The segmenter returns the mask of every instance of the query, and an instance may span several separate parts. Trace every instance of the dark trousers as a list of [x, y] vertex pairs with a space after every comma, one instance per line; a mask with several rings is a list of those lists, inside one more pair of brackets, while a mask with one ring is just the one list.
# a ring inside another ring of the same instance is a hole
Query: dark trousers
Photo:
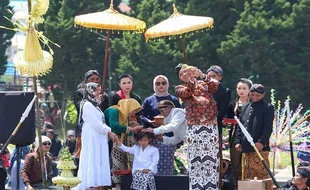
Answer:
[[5, 169], [0, 166], [0, 190], [5, 190], [6, 179], [7, 177], [7, 173], [6, 169]]

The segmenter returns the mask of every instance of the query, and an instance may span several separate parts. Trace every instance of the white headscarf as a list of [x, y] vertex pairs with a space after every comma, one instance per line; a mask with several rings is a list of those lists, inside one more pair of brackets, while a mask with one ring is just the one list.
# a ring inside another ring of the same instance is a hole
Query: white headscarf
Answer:
[[[41, 136], [42, 142], [43, 143], [44, 142], [48, 142], [52, 143], [49, 137], [45, 136]], [[38, 150], [39, 146], [39, 139], [38, 136], [35, 140], [35, 148], [37, 148]]]
[[[153, 81], [153, 89], [155, 93], [153, 94], [156, 96], [161, 97], [168, 96], [169, 94], [168, 90], [169, 88], [169, 82], [167, 77], [163, 75], [159, 75], [155, 77]], [[157, 80], [158, 79], [160, 78], [162, 78], [167, 82], [166, 86], [167, 88], [165, 92], [158, 92], [156, 89], [156, 84], [155, 84]]]

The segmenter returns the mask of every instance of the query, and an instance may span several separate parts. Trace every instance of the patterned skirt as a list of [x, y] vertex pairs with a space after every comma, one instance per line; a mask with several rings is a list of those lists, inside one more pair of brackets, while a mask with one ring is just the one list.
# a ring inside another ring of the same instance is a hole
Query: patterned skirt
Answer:
[[[270, 178], [270, 177], [267, 170], [265, 168], [261, 161], [256, 152], [252, 152], [248, 153], [245, 153], [244, 160], [244, 179], [254, 179], [256, 176], [258, 180], [261, 180]], [[269, 152], [265, 151], [261, 152], [260, 152], [268, 167], [269, 167]], [[268, 190], [272, 190], [273, 188], [272, 181], [270, 180], [269, 179], [266, 183], [266, 189]]]
[[134, 175], [133, 173], [133, 178], [131, 186], [131, 189], [138, 190], [145, 190], [149, 189], [147, 188], [148, 186], [150, 190], [156, 190], [156, 186], [155, 179], [154, 175], [151, 172], [147, 173], [143, 173], [140, 171], [135, 171]]
[[188, 148], [189, 180], [190, 190], [211, 190], [218, 189], [219, 184], [219, 153], [218, 134], [218, 130], [217, 126], [188, 126], [187, 131]]
[[174, 145], [165, 145], [160, 141], [156, 141], [155, 144], [159, 151], [159, 157], [160, 155], [158, 166], [158, 170], [156, 175], [173, 175], [174, 165], [174, 155], [176, 150], [176, 146]]
[[[114, 175], [114, 171], [123, 170], [131, 170], [132, 168], [133, 159], [133, 155], [120, 150], [116, 142], [114, 142], [113, 145], [112, 152], [111, 150], [112, 164], [112, 177], [113, 183], [119, 184], [120, 182], [121, 184], [121, 176], [117, 175]], [[130, 138], [130, 144], [123, 142], [125, 145], [131, 147], [134, 143], [134, 139], [131, 135], [126, 138]]]

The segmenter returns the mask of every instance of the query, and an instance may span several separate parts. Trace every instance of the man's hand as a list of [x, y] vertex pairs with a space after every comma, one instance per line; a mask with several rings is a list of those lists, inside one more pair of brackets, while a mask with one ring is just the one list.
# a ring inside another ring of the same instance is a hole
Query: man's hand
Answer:
[[262, 150], [264, 147], [264, 145], [259, 142], [255, 143], [255, 145], [258, 150], [258, 151], [262, 151]]
[[147, 169], [143, 169], [142, 172], [143, 173], [148, 173], [152, 170]]
[[236, 144], [235, 147], [236, 151], [241, 152], [242, 152], [242, 149], [241, 144]]
[[153, 133], [153, 129], [151, 128], [145, 128], [147, 129], [143, 129], [142, 132], [147, 133], [145, 132]]
[[129, 129], [130, 131], [136, 133], [144, 128], [142, 127], [144, 126], [137, 125], [139, 126], [131, 127]]

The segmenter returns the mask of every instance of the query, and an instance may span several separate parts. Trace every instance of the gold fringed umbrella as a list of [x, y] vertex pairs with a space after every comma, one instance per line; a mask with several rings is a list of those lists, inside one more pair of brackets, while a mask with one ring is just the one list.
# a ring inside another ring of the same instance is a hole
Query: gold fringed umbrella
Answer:
[[138, 33], [142, 33], [144, 30], [146, 26], [145, 22], [142, 21], [138, 19], [134, 18], [121, 14], [113, 8], [113, 0], [111, 0], [110, 6], [107, 10], [100, 12], [92, 13], [81, 15], [75, 17], [74, 22], [76, 27], [79, 26], [87, 28], [90, 28], [91, 32], [93, 30], [97, 30], [99, 29], [102, 33], [102, 30], [106, 30], [107, 35], [106, 39], [106, 43], [104, 63], [104, 68], [101, 88], [102, 86], [102, 91], [104, 91], [104, 83], [106, 76], [108, 60], [108, 54], [109, 42], [111, 31], [133, 31]]
[[213, 18], [209, 17], [198, 16], [184, 15], [178, 12], [176, 6], [175, 8], [175, 4], [173, 4], [174, 13], [167, 19], [148, 29], [145, 33], [145, 35], [146, 41], [157, 38], [162, 37], [171, 36], [175, 36], [180, 38], [185, 61], [186, 64], [188, 64], [185, 48], [183, 36], [182, 37], [183, 34], [195, 31], [202, 29], [206, 29], [208, 30], [212, 28], [214, 22]]

